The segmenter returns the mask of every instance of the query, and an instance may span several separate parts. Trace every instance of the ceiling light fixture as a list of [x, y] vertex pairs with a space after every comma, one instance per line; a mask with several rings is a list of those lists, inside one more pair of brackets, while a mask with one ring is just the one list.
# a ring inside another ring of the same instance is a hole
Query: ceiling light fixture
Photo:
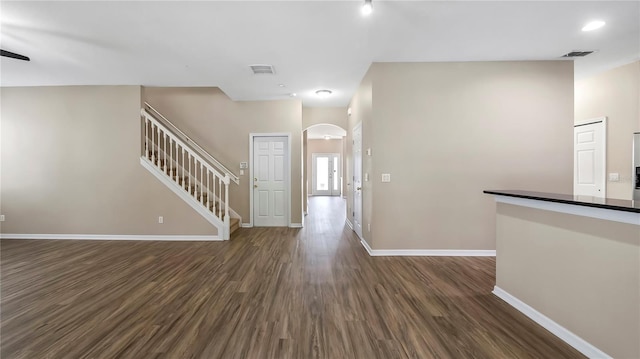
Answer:
[[283, 84], [278, 84], [279, 87], [283, 88], [286, 86]]
[[582, 31], [588, 32], [586, 31], [592, 31], [598, 29], [602, 27], [606, 24], [604, 21], [596, 20], [597, 21], [592, 21], [585, 25], [582, 29]]
[[373, 11], [372, 0], [365, 0], [365, 1], [361, 9], [361, 12], [363, 16], [367, 16], [371, 14]]
[[322, 90], [318, 90], [315, 92], [317, 96], [322, 97], [320, 98], [325, 98], [329, 97], [332, 93], [332, 91], [324, 89]]
[[289, 96], [291, 97], [295, 97], [298, 95], [295, 93], [290, 93]]

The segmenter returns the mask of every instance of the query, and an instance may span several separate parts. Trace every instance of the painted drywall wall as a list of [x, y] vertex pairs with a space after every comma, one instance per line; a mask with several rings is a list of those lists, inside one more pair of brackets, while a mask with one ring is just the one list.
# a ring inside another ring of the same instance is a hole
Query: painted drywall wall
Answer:
[[291, 135], [291, 223], [302, 224], [302, 106], [299, 100], [233, 102], [219, 88], [176, 88], [144, 87], [142, 97], [161, 113], [240, 178], [240, 185], [230, 184], [230, 205], [242, 218], [244, 223], [248, 223], [250, 216], [250, 186], [252, 185], [248, 169], [243, 175], [239, 175], [239, 162], [250, 162], [249, 147], [249, 133], [287, 133]]
[[576, 81], [575, 88], [575, 122], [602, 117], [607, 117], [607, 173], [619, 173], [620, 181], [615, 182], [607, 180], [607, 197], [631, 200], [633, 196], [632, 167], [632, 155], [633, 133], [640, 131], [640, 61], [622, 66], [583, 80]]
[[[1, 88], [2, 166], [2, 214], [6, 214], [6, 221], [2, 223], [2, 233], [19, 234], [91, 234], [126, 235], [215, 235], [217, 230], [139, 164], [141, 150], [140, 86], [70, 86], [55, 87]], [[158, 224], [158, 216], [164, 216], [164, 224]]]
[[[375, 249], [495, 249], [494, 203], [492, 198], [482, 194], [482, 190], [492, 188], [572, 193], [573, 63], [562, 61], [540, 62], [411, 63], [373, 63], [352, 102], [352, 122], [363, 122], [363, 173], [370, 173], [370, 181], [363, 183], [363, 227], [368, 243]], [[391, 174], [391, 183], [381, 183], [381, 174]], [[367, 148], [371, 148], [371, 156], [366, 155]], [[362, 115], [359, 105], [366, 109]]]
[[614, 358], [640, 358], [640, 320], [640, 226], [500, 203], [497, 207], [497, 246], [496, 285]]
[[[336, 139], [326, 140], [322, 139], [318, 140], [319, 139], [313, 140], [307, 140], [307, 160], [306, 158], [307, 167], [306, 169], [309, 176], [308, 183], [309, 186], [307, 194], [312, 195], [313, 171], [312, 154], [317, 153], [336, 153], [340, 155], [341, 163], [344, 162], [343, 157], [343, 139]], [[343, 187], [342, 191], [343, 193], [347, 190], [344, 188], [345, 184], [343, 180]], [[344, 177], [344, 172], [341, 172], [339, 176]], [[340, 171], [343, 171], [342, 166]]]
[[304, 130], [314, 125], [321, 124], [333, 124], [346, 130], [347, 124], [347, 109], [343, 107], [303, 107], [303, 119], [302, 126]]

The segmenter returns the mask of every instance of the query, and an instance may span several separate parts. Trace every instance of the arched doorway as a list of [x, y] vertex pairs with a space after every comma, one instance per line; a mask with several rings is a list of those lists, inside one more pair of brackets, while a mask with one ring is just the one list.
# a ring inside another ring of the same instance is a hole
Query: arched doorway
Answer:
[[308, 202], [309, 196], [339, 196], [341, 197], [346, 195], [346, 182], [344, 179], [344, 173], [346, 173], [345, 162], [346, 141], [345, 137], [347, 133], [345, 129], [333, 124], [323, 123], [310, 126], [303, 131], [303, 189], [304, 195], [303, 208], [306, 214], [308, 211]]

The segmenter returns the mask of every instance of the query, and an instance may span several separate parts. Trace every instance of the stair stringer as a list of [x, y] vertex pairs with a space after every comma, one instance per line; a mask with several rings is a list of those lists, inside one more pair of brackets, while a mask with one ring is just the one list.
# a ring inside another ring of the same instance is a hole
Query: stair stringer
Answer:
[[202, 217], [214, 226], [218, 230], [217, 237], [218, 239], [229, 240], [230, 235], [229, 228], [225, 223], [212, 213], [181, 186], [175, 182], [164, 172], [158, 168], [148, 159], [144, 157], [140, 157], [140, 163], [145, 168], [186, 203], [199, 213]]

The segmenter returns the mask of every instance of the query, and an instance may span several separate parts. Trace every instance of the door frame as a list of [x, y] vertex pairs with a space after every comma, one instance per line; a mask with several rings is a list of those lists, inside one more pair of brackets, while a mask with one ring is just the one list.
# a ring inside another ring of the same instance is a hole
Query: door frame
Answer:
[[586, 120], [575, 121], [573, 126], [574, 130], [573, 135], [574, 137], [572, 141], [573, 145], [573, 179], [572, 183], [573, 187], [573, 193], [575, 196], [576, 186], [576, 177], [577, 165], [576, 161], [575, 140], [575, 128], [578, 127], [588, 125], [601, 123], [603, 128], [603, 157], [601, 162], [603, 167], [602, 175], [603, 191], [602, 189], [603, 194], [602, 197], [606, 199], [607, 187], [607, 135], [608, 137], [607, 128], [607, 116], [602, 117], [594, 118]]
[[316, 165], [316, 160], [318, 156], [323, 157], [337, 157], [339, 162], [337, 167], [339, 183], [338, 194], [330, 194], [335, 191], [333, 189], [333, 182], [328, 183], [330, 187], [328, 196], [336, 196], [340, 197], [342, 193], [341, 188], [342, 185], [340, 179], [342, 176], [341, 170], [342, 162], [341, 154], [337, 153], [312, 153], [312, 191], [311, 196], [318, 196], [313, 192], [317, 191], [315, 187], [317, 179], [315, 175], [317, 170]]
[[[361, 186], [362, 188], [363, 178], [363, 165], [362, 126], [362, 122], [358, 122], [352, 129], [352, 142], [353, 140], [353, 134], [357, 128], [360, 134], [360, 170], [359, 175]], [[360, 240], [364, 240], [362, 229], [362, 216], [363, 218], [362, 209], [362, 190], [360, 190], [360, 205], [359, 209], [360, 219], [360, 232], [359, 232], [355, 223], [353, 223], [353, 230], [359, 238]], [[355, 198], [355, 194], [356, 188], [355, 181], [356, 180], [352, 179], [352, 210], [355, 211], [356, 203]], [[355, 168], [356, 158], [355, 160], [356, 155], [354, 146], [355, 142], [353, 142], [352, 149], [352, 174], [354, 177], [356, 173]], [[353, 215], [352, 220], [356, 223], [355, 219]]]
[[286, 137], [287, 147], [288, 151], [287, 170], [285, 176], [285, 185], [286, 187], [285, 200], [287, 204], [287, 223], [288, 227], [291, 227], [291, 176], [292, 167], [291, 138], [291, 133], [249, 133], [249, 176], [248, 185], [250, 196], [250, 210], [249, 223], [247, 227], [253, 227], [254, 223], [254, 197], [253, 193], [254, 163], [254, 138], [259, 137]]

